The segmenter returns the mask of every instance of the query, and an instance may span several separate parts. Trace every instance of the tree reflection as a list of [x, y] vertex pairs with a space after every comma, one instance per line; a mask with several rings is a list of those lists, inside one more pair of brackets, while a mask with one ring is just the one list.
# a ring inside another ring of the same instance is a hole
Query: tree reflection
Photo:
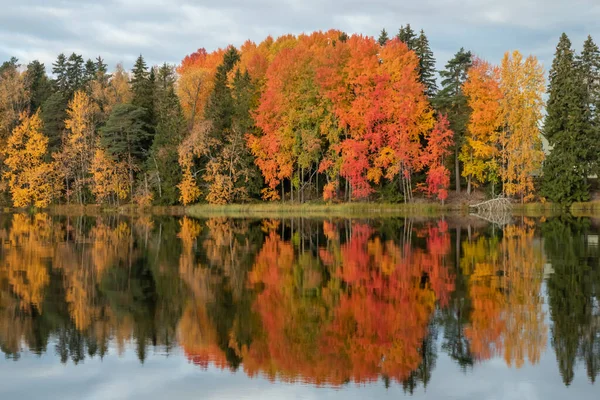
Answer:
[[461, 266], [465, 275], [469, 276], [469, 295], [472, 306], [470, 322], [464, 333], [470, 342], [470, 349], [479, 361], [502, 355], [509, 366], [513, 365], [520, 368], [527, 359], [532, 364], [539, 362], [540, 356], [546, 345], [547, 329], [542, 308], [541, 286], [543, 278], [544, 260], [540, 242], [534, 242], [534, 227], [532, 222], [526, 220], [519, 225], [510, 225], [505, 227], [501, 235], [489, 237], [481, 236], [463, 244], [463, 256], [461, 260]]
[[581, 361], [593, 382], [600, 368], [599, 253], [586, 221], [552, 220], [542, 224], [542, 242], [536, 223], [525, 218], [502, 229], [472, 227], [463, 221], [394, 219], [385, 220], [307, 219], [254, 220], [225, 218], [198, 220], [192, 218], [103, 216], [90, 218], [16, 214], [0, 220], [0, 347], [7, 357], [18, 359], [24, 347], [35, 354], [54, 351], [62, 362], [79, 363], [89, 357], [104, 357], [115, 347], [119, 353], [132, 349], [143, 363], [151, 351], [168, 353], [180, 345], [189, 361], [202, 368], [215, 367], [278, 380], [337, 386], [351, 382], [397, 384], [410, 394], [431, 383], [441, 350], [464, 371], [493, 358], [502, 358], [509, 368], [538, 363], [545, 349], [548, 330], [543, 309], [542, 287], [546, 254], [554, 272], [547, 281], [553, 347], [566, 385], [572, 381], [576, 363]]
[[554, 271], [548, 280], [548, 290], [550, 311], [553, 322], [552, 331], [552, 343], [557, 359], [560, 372], [566, 385], [570, 385], [574, 377], [575, 365], [579, 359], [585, 366], [589, 378], [593, 383], [598, 375], [600, 364], [600, 311], [599, 307], [600, 271], [598, 245], [590, 246], [591, 231], [589, 221], [563, 218], [550, 220], [543, 225], [546, 252]]

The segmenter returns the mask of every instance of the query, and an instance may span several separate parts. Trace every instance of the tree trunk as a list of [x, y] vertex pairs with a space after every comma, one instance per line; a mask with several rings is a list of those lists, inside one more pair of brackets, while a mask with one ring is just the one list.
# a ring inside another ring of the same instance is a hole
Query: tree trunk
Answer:
[[152, 157], [155, 164], [155, 166], [157, 173], [158, 186], [159, 198], [162, 198], [162, 186], [159, 169], [158, 170], [158, 165], [155, 157], [154, 156]]
[[461, 191], [460, 176], [461, 178], [460, 171], [459, 155], [459, 151], [458, 147], [456, 147], [455, 152], [455, 177], [456, 183], [455, 185], [456, 189], [456, 193], [460, 193]]

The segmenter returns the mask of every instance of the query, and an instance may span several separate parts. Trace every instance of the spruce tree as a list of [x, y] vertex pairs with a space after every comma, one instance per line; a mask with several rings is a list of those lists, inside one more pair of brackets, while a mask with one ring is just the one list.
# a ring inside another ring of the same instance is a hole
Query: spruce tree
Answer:
[[31, 113], [35, 113], [37, 110], [52, 93], [50, 81], [47, 76], [44, 64], [39, 62], [37, 59], [27, 65], [26, 76], [26, 83], [27, 89], [30, 94], [30, 109]]
[[417, 37], [415, 33], [411, 27], [409, 23], [405, 26], [401, 26], [397, 35], [398, 39], [406, 44], [410, 50], [415, 50], [417, 46]]
[[82, 56], [75, 53], [72, 53], [68, 60], [66, 65], [67, 81], [67, 88], [70, 95], [81, 88], [84, 82], [84, 61]]
[[238, 51], [233, 46], [228, 49], [224, 55], [222, 64], [218, 66], [215, 78], [213, 90], [208, 100], [205, 112], [206, 118], [212, 121], [211, 136], [218, 140], [222, 140], [226, 130], [230, 129], [233, 112], [233, 100], [230, 88], [228, 84], [228, 76], [240, 58]]
[[67, 66], [67, 57], [62, 53], [57, 56], [57, 60], [53, 64], [52, 72], [55, 76], [54, 82], [57, 90], [62, 92], [66, 92], [68, 87]]
[[144, 120], [149, 133], [148, 140], [142, 145], [148, 151], [152, 143], [152, 137], [156, 124], [154, 112], [154, 93], [155, 75], [153, 69], [149, 70], [141, 54], [136, 61], [133, 68], [131, 82], [132, 100], [132, 104], [141, 108], [144, 110]]
[[66, 95], [61, 91], [57, 90], [48, 97], [43, 103], [41, 107], [41, 115], [43, 122], [43, 134], [48, 137], [49, 141], [48, 146], [48, 150], [50, 154], [55, 152], [60, 149], [62, 135], [65, 128], [64, 122], [67, 117], [66, 110], [68, 99]]
[[101, 130], [101, 145], [115, 161], [126, 163], [129, 171], [130, 189], [132, 194], [134, 182], [134, 174], [138, 169], [147, 156], [147, 150], [144, 145], [148, 142], [149, 132], [145, 121], [146, 114], [145, 109], [132, 104], [118, 104], [113, 109], [105, 125]]
[[600, 113], [598, 108], [600, 105], [600, 51], [598, 47], [594, 42], [590, 35], [584, 43], [582, 53], [577, 59], [577, 65], [584, 87], [584, 92], [586, 111], [590, 115], [591, 123], [589, 131], [589, 142], [592, 147], [589, 153], [591, 157], [587, 160], [591, 173], [600, 173]]
[[138, 106], [147, 108], [148, 95], [151, 91], [149, 77], [149, 71], [145, 61], [144, 60], [141, 54], [137, 59], [132, 70], [131, 85], [131, 89], [133, 97], [132, 103]]
[[257, 130], [254, 124], [252, 113], [257, 107], [257, 88], [247, 71], [243, 74], [238, 70], [234, 77], [232, 94], [234, 105], [234, 114], [229, 142], [229, 146], [234, 149], [237, 148], [241, 149], [238, 159], [237, 168], [241, 179], [237, 179], [237, 187], [244, 186], [249, 196], [255, 198], [260, 198], [260, 193], [264, 183], [262, 177], [258, 168], [254, 162], [254, 158], [245, 144], [247, 133]]
[[591, 116], [586, 104], [586, 96], [585, 89], [580, 71], [576, 66], [574, 53], [567, 35], [563, 33], [559, 41], [549, 75], [547, 113], [544, 125], [544, 134], [551, 146], [551, 150], [544, 164], [542, 194], [555, 202], [565, 204], [589, 199], [589, 187], [587, 180], [589, 169], [588, 161], [594, 144], [590, 142]]
[[462, 91], [462, 87], [467, 78], [467, 73], [472, 64], [472, 53], [461, 48], [446, 65], [444, 70], [440, 71], [441, 81], [441, 88], [434, 100], [434, 104], [437, 110], [447, 115], [450, 123], [450, 127], [454, 133], [455, 173], [455, 182], [456, 192], [460, 194], [460, 185], [461, 175], [459, 158], [460, 150], [463, 144], [466, 127], [470, 113], [466, 97]]
[[384, 45], [388, 42], [389, 38], [387, 31], [383, 28], [378, 39], [378, 42], [380, 46], [386, 46]]
[[435, 59], [427, 38], [423, 30], [421, 30], [420, 34], [415, 43], [415, 51], [419, 59], [419, 74], [420, 80], [425, 87], [425, 92], [430, 99], [437, 93], [436, 73], [435, 66]]
[[179, 196], [177, 186], [181, 180], [181, 169], [178, 163], [178, 146], [184, 137], [186, 126], [184, 115], [174, 86], [176, 77], [174, 67], [165, 64], [158, 69], [156, 88], [156, 130], [150, 152], [150, 156], [147, 161], [147, 168], [150, 176], [156, 202], [165, 205], [172, 205], [177, 203]]
[[104, 61], [101, 56], [98, 56], [95, 61], [95, 67], [96, 73], [102, 76], [108, 76], [108, 72], [107, 65]]
[[84, 71], [84, 79], [83, 77], [84, 84], [86, 84], [96, 78], [96, 66], [95, 62], [90, 59], [88, 59], [85, 64]]

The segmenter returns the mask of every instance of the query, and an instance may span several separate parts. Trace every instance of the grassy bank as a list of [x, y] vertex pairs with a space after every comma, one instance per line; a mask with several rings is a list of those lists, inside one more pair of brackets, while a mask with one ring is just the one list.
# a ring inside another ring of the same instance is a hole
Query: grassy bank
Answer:
[[[348, 217], [352, 218], [369, 217], [402, 217], [406, 216], [433, 217], [444, 215], [468, 215], [470, 211], [468, 204], [463, 203], [459, 204], [454, 203], [443, 205], [436, 203], [430, 203], [422, 202], [410, 204], [396, 203], [375, 203], [359, 202], [336, 204], [314, 203], [297, 204], [287, 203], [263, 203], [220, 205], [198, 204], [186, 208], [186, 215], [198, 218], [223, 217], [244, 217], [267, 218], [298, 217], [312, 217], [316, 218], [333, 217]], [[575, 216], [600, 217], [600, 201], [596, 202], [576, 203], [569, 207], [551, 203], [528, 203], [524, 204], [516, 203], [512, 205], [512, 213], [531, 217], [552, 216], [569, 213]]]
[[[199, 204], [187, 207], [180, 206], [166, 207], [155, 206], [151, 207], [140, 207], [132, 204], [119, 206], [81, 205], [55, 205], [44, 210], [4, 208], [3, 212], [7, 213], [16, 212], [48, 212], [55, 215], [76, 216], [98, 216], [107, 214], [136, 215], [165, 215], [179, 216], [186, 215], [199, 218], [228, 217], [277, 218], [296, 217], [311, 217], [316, 218], [339, 217], [357, 218], [364, 217], [404, 217], [408, 216], [425, 217], [435, 217], [443, 215], [462, 216], [468, 215], [470, 211], [467, 203], [452, 203], [444, 205], [431, 202], [418, 202], [410, 204], [398, 203], [385, 203], [365, 202], [330, 204], [319, 202], [310, 202], [305, 204], [283, 203], [257, 203], [222, 205]], [[551, 203], [514, 203], [512, 207], [513, 214], [533, 217], [550, 216], [569, 213], [577, 217], [600, 217], [600, 200], [591, 202], [574, 203], [569, 208]]]
[[112, 206], [89, 204], [91, 205], [54, 205], [45, 210], [54, 215], [73, 216], [98, 216], [108, 214], [116, 214], [132, 216], [141, 215], [149, 215], [181, 216], [186, 215], [186, 208], [182, 206], [161, 206], [141, 207], [135, 204], [130, 204], [118, 206]]

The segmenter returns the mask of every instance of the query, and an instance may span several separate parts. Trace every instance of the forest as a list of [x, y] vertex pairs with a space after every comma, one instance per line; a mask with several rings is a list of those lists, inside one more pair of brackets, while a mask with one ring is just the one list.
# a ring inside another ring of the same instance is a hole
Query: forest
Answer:
[[[6, 206], [43, 208], [52, 204], [169, 205], [201, 203], [222, 204], [274, 201], [301, 203], [312, 201], [339, 202], [362, 201], [407, 203], [422, 199], [444, 203], [452, 193], [479, 191], [489, 197], [503, 195], [519, 202], [544, 201], [566, 204], [590, 199], [592, 179], [600, 169], [600, 49], [589, 36], [578, 54], [565, 33], [560, 37], [546, 83], [545, 70], [535, 57], [511, 50], [496, 66], [461, 47], [439, 72], [426, 34], [406, 24], [392, 37], [384, 29], [377, 38], [333, 30], [272, 38], [208, 52], [204, 48], [186, 56], [179, 65], [148, 66], [141, 54], [129, 72], [119, 64], [111, 72], [101, 57], [86, 60], [80, 54], [60, 54], [50, 67], [34, 60], [23, 66], [15, 57], [0, 65], [0, 202]], [[550, 151], [544, 150], [542, 138], [546, 138]]]

